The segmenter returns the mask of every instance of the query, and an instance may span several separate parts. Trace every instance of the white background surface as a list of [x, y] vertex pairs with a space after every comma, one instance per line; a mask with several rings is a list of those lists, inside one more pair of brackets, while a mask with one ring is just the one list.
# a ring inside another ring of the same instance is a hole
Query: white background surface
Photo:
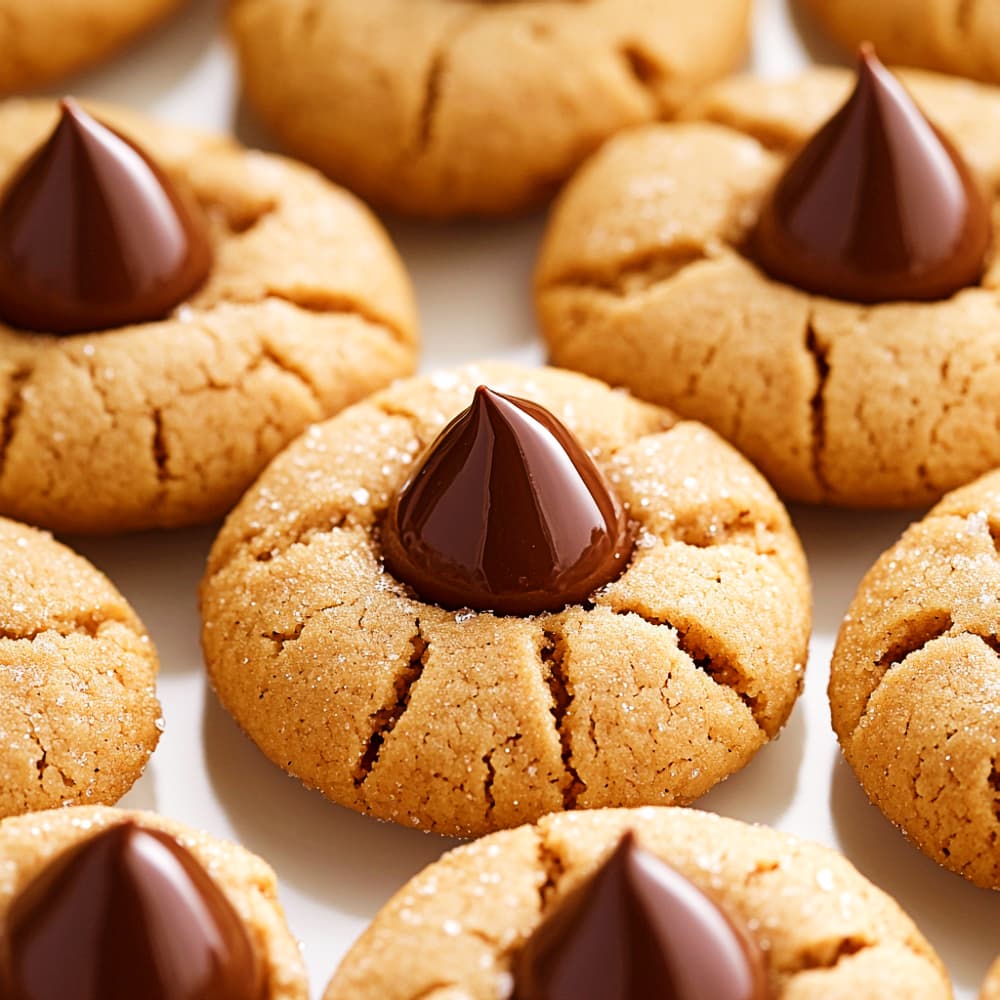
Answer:
[[[215, 528], [105, 540], [69, 540], [114, 579], [149, 627], [162, 658], [160, 693], [168, 728], [146, 774], [126, 800], [127, 805], [153, 809], [245, 844], [277, 869], [290, 926], [304, 944], [314, 998], [319, 996], [344, 952], [385, 900], [411, 876], [450, 846], [448, 840], [374, 822], [329, 803], [282, 774], [248, 742], [206, 689], [198, 640], [196, 589]], [[804, 542], [814, 577], [815, 629], [805, 694], [783, 735], [742, 772], [701, 800], [702, 807], [744, 820], [764, 822], [839, 847], [868, 876], [896, 897], [915, 919], [948, 964], [961, 1000], [973, 999], [992, 956], [1000, 950], [1000, 894], [978, 890], [940, 869], [909, 846], [867, 801], [840, 755], [829, 724], [825, 693], [829, 660], [838, 624], [864, 571], [916, 514], [858, 514], [797, 508], [792, 512]], [[530, 362], [543, 360], [530, 306], [529, 281], [542, 219], [501, 224], [436, 227], [389, 222], [417, 284], [425, 341], [425, 368], [441, 367], [478, 357], [501, 356]], [[231, 58], [220, 36], [220, 2], [197, 0], [185, 14], [110, 66], [66, 84], [73, 93], [121, 102], [182, 123], [236, 131], [248, 143], [260, 138], [240, 107]], [[752, 68], [771, 75], [793, 71], [813, 60], [837, 56], [789, 14], [784, 0], [758, 0]]]

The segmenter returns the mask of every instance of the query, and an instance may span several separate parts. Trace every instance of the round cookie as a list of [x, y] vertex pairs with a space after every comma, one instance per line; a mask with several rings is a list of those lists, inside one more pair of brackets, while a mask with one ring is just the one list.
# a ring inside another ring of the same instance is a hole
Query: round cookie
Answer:
[[747, 43], [749, 0], [592, 0], [586, 3], [471, 0], [325, 0], [240, 0], [232, 4], [229, 21], [241, 66], [246, 98], [287, 149], [369, 199], [392, 210], [423, 216], [498, 215], [521, 211], [544, 202], [587, 154], [622, 127], [674, 115], [698, 88], [730, 71], [740, 62]]
[[[126, 112], [101, 108], [96, 114], [151, 154], [177, 186], [193, 196], [208, 220], [214, 260], [207, 281], [165, 319], [67, 337], [17, 331], [0, 323], [0, 512], [60, 531], [110, 532], [204, 522], [227, 511], [270, 458], [301, 430], [413, 369], [417, 350], [412, 292], [400, 262], [379, 224], [353, 197], [291, 161], [242, 149], [227, 140], [149, 122]], [[0, 105], [0, 191], [14, 170], [51, 132], [57, 116], [53, 103], [14, 100]]]
[[984, 984], [980, 996], [980, 1000], [1000, 1000], [1000, 960], [998, 960], [991, 969]]
[[[492, 363], [401, 382], [307, 433], [275, 460], [230, 516], [214, 546], [202, 587], [203, 643], [210, 680], [224, 705], [270, 759], [341, 804], [394, 822], [447, 834], [474, 835], [528, 821], [556, 809], [691, 802], [746, 763], [782, 727], [800, 691], [811, 615], [804, 557], [783, 506], [751, 466], [709, 430], [573, 373]], [[383, 568], [379, 531], [387, 508], [421, 453], [482, 385], [539, 403], [562, 421], [596, 460], [636, 525], [639, 537], [625, 573], [585, 602], [533, 616], [444, 609], [416, 598]]]
[[[224, 841], [152, 813], [96, 807], [76, 807], [5, 819], [0, 826], [0, 937], [9, 930], [9, 918], [18, 897], [46, 867], [74, 848], [122, 824], [132, 824], [140, 830], [164, 833], [189, 853], [236, 913], [261, 968], [266, 1000], [308, 1000], [308, 991], [305, 972], [297, 944], [287, 928], [278, 896], [277, 876], [264, 861], [237, 844]], [[176, 948], [179, 942], [189, 964], [198, 962], [192, 945], [204, 926], [203, 920], [189, 922], [180, 941], [164, 948], [159, 965], [168, 966], [177, 956]], [[175, 915], [141, 914], [159, 934], [167, 932]], [[165, 877], [152, 881], [157, 901], [167, 905], [170, 896]], [[93, 927], [81, 949], [94, 946], [101, 929]], [[143, 856], [132, 860], [130, 875], [139, 878], [134, 860], [145, 863]], [[97, 893], [89, 893], [95, 908], [102, 903]], [[63, 958], [78, 964], [79, 952]], [[136, 905], [127, 895], [119, 894], [118, 899]], [[76, 901], [76, 905], [88, 905], [85, 899]]]
[[[814, 295], [767, 277], [743, 252], [765, 197], [792, 154], [843, 103], [853, 80], [847, 71], [814, 69], [791, 81], [736, 78], [714, 87], [686, 111], [687, 123], [644, 127], [613, 139], [575, 176], [554, 211], [537, 270], [537, 309], [553, 362], [600, 377], [715, 428], [757, 464], [781, 494], [796, 500], [862, 507], [910, 506], [929, 502], [1000, 463], [1000, 440], [993, 430], [1000, 393], [1000, 305], [997, 300], [1000, 266], [992, 253], [980, 284], [940, 301], [861, 305]], [[995, 221], [1000, 180], [1000, 131], [983, 123], [1000, 122], [1000, 90], [921, 73], [902, 73], [902, 80], [932, 121], [950, 137], [990, 190]]]
[[43, 4], [31, 0], [0, 0], [0, 50], [4, 55], [0, 68], [0, 95], [34, 87], [104, 60], [141, 33], [180, 7], [185, 0], [47, 0]]
[[1000, 83], [1000, 10], [992, 3], [970, 3], [965, 0], [881, 0], [877, 3], [866, 3], [862, 0], [801, 0], [802, 5], [810, 11], [835, 40], [846, 47], [853, 48], [865, 41], [872, 41], [887, 58], [896, 63], [967, 76]]
[[154, 648], [137, 616], [109, 581], [94, 567], [43, 532], [0, 518], [0, 563], [6, 568], [0, 580], [0, 817], [74, 803], [113, 803], [123, 796], [142, 773], [163, 728], [154, 686], [159, 662]]
[[922, 850], [940, 864], [985, 887], [1000, 889], [1000, 755], [997, 720], [1000, 697], [1000, 598], [1000, 561], [996, 552], [1000, 531], [1000, 473], [995, 472], [947, 496], [878, 560], [862, 582], [843, 623], [833, 657], [829, 690], [833, 723], [846, 756], [872, 801]]
[[827, 848], [775, 831], [692, 810], [644, 808], [549, 816], [534, 825], [503, 832], [453, 850], [410, 881], [382, 910], [346, 958], [326, 991], [325, 1000], [403, 1000], [417, 996], [487, 1000], [510, 994], [512, 960], [546, 913], [597, 867], [626, 830], [635, 831], [640, 845], [666, 862], [741, 919], [765, 952], [772, 1000], [849, 1000], [853, 995], [878, 1000], [904, 996], [922, 1000], [945, 1000], [953, 995], [940, 960], [896, 903], [861, 876], [844, 858]]

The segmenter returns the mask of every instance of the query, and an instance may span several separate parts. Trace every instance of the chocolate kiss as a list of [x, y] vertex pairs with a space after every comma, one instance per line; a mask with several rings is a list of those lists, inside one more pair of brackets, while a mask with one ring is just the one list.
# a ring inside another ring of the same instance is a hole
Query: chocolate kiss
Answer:
[[381, 535], [386, 568], [426, 600], [448, 607], [527, 615], [580, 602], [621, 573], [631, 554], [632, 540], [623, 508], [594, 462], [572, 435], [552, 414], [538, 404], [479, 386], [472, 405], [448, 425], [420, 460], [416, 470], [392, 501]]
[[593, 877], [568, 895], [544, 921], [514, 960], [515, 1000], [766, 1000], [770, 996], [765, 958], [756, 942], [693, 884], [653, 855], [640, 848], [630, 832]]
[[859, 54], [857, 87], [844, 106], [820, 129], [787, 168], [765, 204], [752, 239], [752, 254], [770, 276], [813, 293], [864, 303], [942, 299], [980, 280], [990, 241], [990, 211], [982, 190], [953, 144], [930, 124], [901, 84], [866, 45]]
[[56, 858], [16, 899], [6, 917], [6, 941], [0, 947], [0, 995], [6, 1000], [263, 1000], [269, 992], [246, 929], [226, 898], [193, 856], [168, 835], [128, 823], [108, 829]]
[[70, 99], [61, 102], [62, 116], [52, 135], [18, 172], [0, 198], [0, 321], [18, 328], [61, 334], [100, 330], [161, 319], [203, 283], [211, 266], [211, 251], [205, 227], [162, 171], [132, 142], [95, 120]]

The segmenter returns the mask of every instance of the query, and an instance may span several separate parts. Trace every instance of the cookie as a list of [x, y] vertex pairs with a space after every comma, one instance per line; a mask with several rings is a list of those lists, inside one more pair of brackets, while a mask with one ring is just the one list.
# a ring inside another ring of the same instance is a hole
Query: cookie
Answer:
[[[101, 109], [93, 117], [75, 104], [11, 101], [0, 105], [0, 512], [60, 531], [103, 533], [200, 523], [225, 513], [271, 457], [310, 423], [327, 416], [413, 369], [417, 350], [412, 292], [400, 261], [377, 222], [355, 199], [300, 165], [237, 147], [227, 140], [151, 123], [124, 111]], [[74, 213], [57, 210], [69, 199]]]
[[1000, 1000], [1000, 959], [991, 969], [983, 986], [983, 989], [980, 995], [980, 1000]]
[[546, 201], [581, 160], [610, 135], [627, 126], [673, 115], [700, 87], [735, 68], [747, 47], [749, 0], [706, 0], [698, 5], [679, 0], [599, 0], [587, 3], [508, 3], [442, 0], [326, 0], [239, 0], [231, 5], [229, 23], [240, 63], [245, 96], [264, 122], [290, 151], [373, 202], [396, 211], [423, 216], [502, 215], [525, 210]]
[[[896, 903], [862, 877], [844, 858], [828, 848], [765, 828], [690, 810], [645, 808], [549, 816], [537, 824], [499, 833], [452, 851], [415, 877], [383, 909], [346, 958], [326, 991], [325, 1000], [407, 1000], [419, 996], [485, 1000], [512, 995], [532, 997], [519, 974], [524, 953], [535, 948], [540, 931], [581, 890], [627, 831], [633, 832], [641, 849], [668, 864], [703, 895], [725, 911], [763, 955], [769, 989], [763, 995], [776, 1000], [841, 1000], [858, 996], [878, 1000], [904, 996], [926, 1000], [951, 998], [951, 989], [939, 959]], [[576, 992], [550, 992], [548, 997], [653, 996], [653, 991], [588, 992], [595, 982], [581, 974]], [[593, 934], [573, 964], [592, 958], [590, 973], [603, 971], [598, 959], [612, 935]], [[679, 966], [705, 941], [689, 940], [680, 925], [673, 963]], [[698, 983], [717, 970], [707, 962], [702, 969], [687, 967]], [[726, 993], [708, 990], [706, 997], [761, 996], [760, 992]], [[661, 995], [697, 995], [689, 990]]]
[[[809, 583], [801, 550], [784, 508], [752, 467], [707, 429], [573, 373], [489, 363], [402, 382], [314, 428], [277, 458], [230, 516], [212, 549], [201, 593], [203, 644], [209, 677], [222, 703], [270, 759], [335, 801], [386, 820], [447, 834], [477, 835], [561, 809], [691, 802], [745, 763], [785, 722], [801, 687], [810, 621]], [[440, 569], [443, 592], [430, 599], [426, 569], [413, 576], [399, 549]], [[584, 454], [594, 495], [594, 522], [585, 530]], [[474, 610], [444, 586], [465, 580]], [[584, 580], [607, 584], [583, 598], [570, 592]], [[535, 549], [545, 548], [558, 571], [547, 576]], [[627, 514], [628, 534], [618, 537], [617, 504]], [[576, 453], [558, 435], [577, 442]]]
[[986, 81], [1000, 82], [1000, 13], [994, 5], [987, 3], [964, 3], [959, 0], [883, 0], [876, 4], [867, 4], [860, 0], [802, 0], [802, 4], [814, 15], [824, 29], [840, 44], [853, 47], [866, 40], [874, 42], [886, 58], [896, 63], [967, 76]]
[[833, 723], [846, 756], [872, 801], [923, 851], [940, 864], [984, 887], [1000, 889], [1000, 766], [997, 721], [1000, 690], [998, 659], [1000, 623], [1000, 565], [996, 545], [1000, 534], [1000, 473], [993, 473], [949, 495], [878, 560], [862, 582], [843, 623], [833, 657], [829, 690]]
[[4, 55], [0, 69], [0, 95], [38, 86], [106, 59], [140, 34], [180, 7], [184, 0], [50, 0], [38, 4], [31, 0], [0, 0], [0, 50]]
[[82, 558], [40, 531], [0, 518], [0, 563], [5, 569], [0, 581], [0, 817], [74, 803], [115, 803], [141, 775], [163, 728], [154, 686], [159, 662], [152, 644], [136, 614], [106, 578]]
[[268, 865], [247, 850], [150, 813], [87, 806], [10, 818], [0, 823], [0, 985], [11, 1000], [58, 1000], [67, 996], [67, 983], [86, 984], [94, 996], [181, 996], [195, 1000], [307, 1000], [306, 976], [297, 945], [288, 930], [277, 895], [277, 879]]
[[[1000, 308], [995, 297], [1000, 271], [989, 245], [988, 218], [961, 211], [975, 194], [998, 219], [995, 192], [1000, 184], [1000, 132], [984, 123], [1000, 122], [1000, 91], [923, 73], [900, 73], [905, 89], [867, 56], [853, 91], [847, 71], [815, 68], [790, 81], [738, 78], [718, 84], [692, 105], [684, 123], [643, 127], [613, 139], [574, 177], [554, 211], [539, 260], [536, 291], [539, 319], [554, 363], [595, 375], [713, 427], [756, 463], [781, 493], [794, 500], [862, 507], [897, 507], [927, 503], [1000, 463], [1000, 440], [993, 431], [1000, 389]], [[806, 290], [768, 272], [753, 242], [787, 180], [795, 197], [809, 198], [814, 238], [841, 244], [786, 253], [788, 268], [804, 285], [819, 272], [861, 301]], [[940, 254], [945, 235], [967, 249], [958, 271], [936, 256], [925, 273], [904, 256], [919, 239], [907, 232], [926, 209], [932, 252]], [[880, 266], [878, 282], [912, 297], [926, 280], [945, 292], [935, 301], [871, 301], [863, 277]], [[913, 184], [904, 192], [883, 174], [878, 146], [897, 150]], [[864, 212], [832, 196], [838, 177], [843, 189], [869, 192]], [[845, 158], [836, 169], [816, 170], [833, 148]], [[834, 252], [860, 244], [859, 260], [836, 261]], [[909, 90], [934, 125], [928, 125], [907, 96]], [[867, 105], [892, 118], [865, 119]], [[957, 200], [939, 194], [959, 190]]]

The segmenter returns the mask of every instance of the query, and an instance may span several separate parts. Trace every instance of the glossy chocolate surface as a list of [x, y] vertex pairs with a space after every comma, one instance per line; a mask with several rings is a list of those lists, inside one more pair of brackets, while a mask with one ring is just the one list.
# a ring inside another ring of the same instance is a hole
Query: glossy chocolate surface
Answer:
[[63, 334], [109, 329], [163, 318], [201, 285], [210, 271], [212, 255], [207, 232], [197, 208], [182, 197], [168, 178], [135, 144], [94, 119], [73, 101], [63, 101], [61, 119], [52, 134], [16, 174], [0, 195], [0, 323], [27, 330]]
[[758, 944], [695, 885], [637, 844], [634, 834], [627, 834], [605, 863], [592, 878], [559, 902], [514, 960], [515, 1000], [766, 1000], [770, 995], [766, 962]]
[[594, 462], [565, 427], [541, 405], [480, 386], [470, 408], [454, 418], [418, 462], [417, 469], [391, 503], [381, 534], [386, 568], [416, 591], [423, 600], [451, 608], [468, 608], [505, 614], [530, 614], [581, 602], [620, 574], [631, 556], [632, 542], [624, 510]]
[[248, 934], [232, 906], [194, 857], [170, 836], [128, 823], [103, 831], [59, 856], [16, 898], [8, 914], [0, 947], [0, 996], [5, 1000], [266, 1000], [269, 991]]
[[790, 164], [765, 203], [750, 245], [752, 254], [770, 276], [809, 292], [862, 303], [943, 299], [980, 280], [990, 242], [990, 209], [982, 189], [952, 143], [929, 123], [900, 82], [880, 63], [869, 46], [860, 51], [856, 88], [844, 106], [824, 125]]

